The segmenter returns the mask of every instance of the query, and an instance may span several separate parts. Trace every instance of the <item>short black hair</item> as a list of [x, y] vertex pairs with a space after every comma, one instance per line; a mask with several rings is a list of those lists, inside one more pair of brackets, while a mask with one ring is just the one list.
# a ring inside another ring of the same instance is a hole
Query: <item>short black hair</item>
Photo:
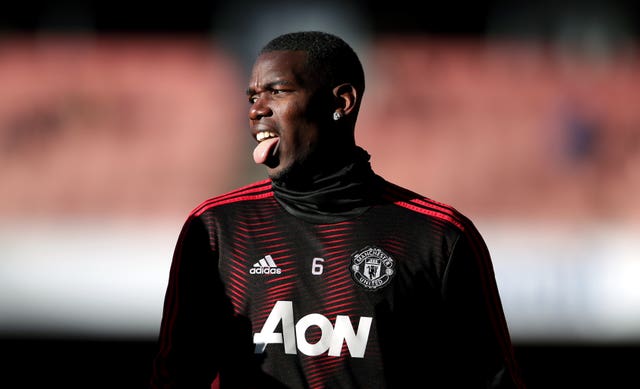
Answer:
[[305, 51], [308, 57], [307, 62], [309, 69], [321, 79], [327, 80], [333, 86], [343, 83], [351, 83], [363, 95], [365, 87], [365, 80], [363, 67], [358, 56], [351, 46], [338, 36], [320, 31], [301, 31], [283, 34], [272, 39], [262, 48], [259, 54], [275, 51]]

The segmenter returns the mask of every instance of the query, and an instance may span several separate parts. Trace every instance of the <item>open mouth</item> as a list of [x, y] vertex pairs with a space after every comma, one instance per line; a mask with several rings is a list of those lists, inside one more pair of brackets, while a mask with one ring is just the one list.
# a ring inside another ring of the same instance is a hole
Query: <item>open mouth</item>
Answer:
[[259, 142], [253, 152], [253, 156], [255, 163], [260, 164], [266, 163], [269, 158], [277, 155], [278, 150], [280, 142], [279, 136], [275, 133], [271, 131], [261, 131], [256, 134], [255, 138]]

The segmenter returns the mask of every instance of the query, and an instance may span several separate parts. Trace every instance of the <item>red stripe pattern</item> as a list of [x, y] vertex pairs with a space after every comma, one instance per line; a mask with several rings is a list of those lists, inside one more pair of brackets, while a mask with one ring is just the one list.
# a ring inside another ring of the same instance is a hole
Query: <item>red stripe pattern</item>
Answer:
[[[436, 363], [448, 342], [440, 332], [449, 270], [459, 249], [471, 255], [462, 259], [476, 269], [479, 280], [472, 280], [478, 287], [496, 346], [517, 387], [524, 388], [516, 364], [488, 250], [480, 234], [469, 219], [448, 205], [434, 201], [387, 182], [380, 195], [382, 200], [362, 215], [339, 223], [313, 224], [300, 220], [289, 214], [277, 203], [269, 180], [262, 180], [203, 202], [191, 212], [180, 237], [171, 272], [161, 332], [161, 349], [157, 368], [169, 363], [177, 332], [182, 331], [181, 295], [190, 284], [214, 276], [223, 283], [224, 298], [230, 300], [234, 317], [249, 319], [252, 335], [261, 332], [277, 303], [286, 301], [288, 309], [292, 309], [294, 324], [308, 317], [329, 319], [334, 331], [338, 317], [347, 317], [355, 334], [359, 331], [360, 319], [372, 320], [362, 357], [354, 357], [345, 340], [338, 357], [325, 352], [311, 356], [299, 349], [300, 342], [315, 346], [331, 330], [310, 324], [302, 334], [280, 323], [277, 331], [296, 337], [296, 352], [285, 351], [283, 343], [267, 343], [261, 370], [294, 388], [325, 389], [335, 387], [374, 387], [401, 386], [407, 379], [425, 372], [426, 385], [442, 373], [428, 363]], [[353, 273], [352, 256], [369, 247], [381, 248], [393, 261], [393, 277], [379, 289], [364, 287]], [[184, 241], [197, 246], [196, 253], [201, 253], [203, 268], [191, 270], [180, 249]], [[203, 311], [212, 306], [212, 292], [205, 288], [201, 303]], [[419, 358], [405, 348], [419, 346]], [[224, 388], [225, 372], [214, 382]], [[213, 269], [206, 266], [210, 262], [215, 264]], [[200, 241], [192, 237], [201, 233]]]

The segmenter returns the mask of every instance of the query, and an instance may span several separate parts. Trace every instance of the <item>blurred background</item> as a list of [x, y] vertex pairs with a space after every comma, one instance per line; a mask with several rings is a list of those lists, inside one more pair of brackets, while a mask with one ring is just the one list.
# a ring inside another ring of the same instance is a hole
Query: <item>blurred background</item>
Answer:
[[640, 357], [640, 143], [640, 8], [632, 1], [518, 2], [497, 1], [466, 4], [420, 4], [402, 0], [372, 3], [352, 0], [307, 2], [285, 1], [135, 2], [67, 1], [4, 3], [0, 8], [0, 355], [0, 374], [17, 389], [43, 386], [144, 388], [150, 372], [173, 248], [186, 215], [203, 200], [266, 176], [263, 167], [253, 165], [244, 88], [256, 50], [279, 33], [318, 28], [341, 35], [359, 52], [366, 69], [368, 86], [356, 134], [358, 142], [372, 154], [373, 169], [388, 179], [459, 209], [474, 220], [489, 246], [517, 356], [530, 388], [633, 387], [640, 383], [634, 369]]

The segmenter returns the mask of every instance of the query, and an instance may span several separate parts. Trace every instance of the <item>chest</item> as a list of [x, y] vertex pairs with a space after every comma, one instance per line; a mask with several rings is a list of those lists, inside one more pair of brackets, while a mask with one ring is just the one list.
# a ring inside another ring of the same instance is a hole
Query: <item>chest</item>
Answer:
[[275, 213], [245, 218], [235, 217], [220, 228], [219, 249], [219, 271], [237, 312], [253, 312], [259, 307], [258, 311], [271, 307], [278, 301], [292, 301], [297, 310], [296, 316], [316, 312], [331, 316], [347, 312], [368, 315], [382, 303], [391, 304], [399, 298], [397, 293], [413, 293], [418, 289], [431, 288], [435, 293], [445, 265], [447, 246], [444, 237], [421, 220], [402, 215], [379, 212], [375, 210], [355, 219], [326, 225], [306, 223], [286, 214]]

